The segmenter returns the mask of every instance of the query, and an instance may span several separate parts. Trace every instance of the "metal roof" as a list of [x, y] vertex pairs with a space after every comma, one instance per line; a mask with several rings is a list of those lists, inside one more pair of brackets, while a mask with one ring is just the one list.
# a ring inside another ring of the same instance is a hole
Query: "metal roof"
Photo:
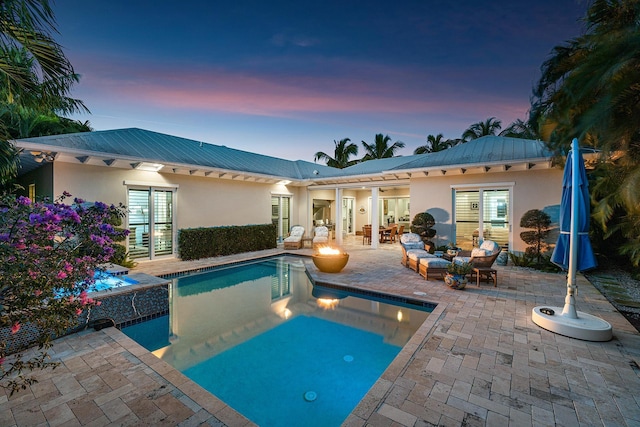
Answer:
[[267, 182], [290, 180], [296, 185], [311, 185], [315, 186], [409, 180], [418, 171], [428, 176], [433, 169], [441, 173], [467, 173], [468, 169], [483, 172], [494, 170], [507, 170], [514, 165], [528, 170], [536, 162], [550, 168], [553, 155], [540, 141], [494, 136], [485, 136], [440, 152], [366, 161], [344, 169], [338, 169], [301, 160], [292, 161], [136, 128], [123, 129], [48, 136], [15, 140], [16, 145], [22, 149], [20, 175], [42, 165], [42, 161], [34, 153], [42, 152], [51, 158], [62, 161], [109, 166], [135, 168], [142, 162], [156, 163], [164, 165], [160, 172], [168, 172]]
[[532, 161], [543, 159], [551, 159], [553, 155], [552, 151], [547, 150], [541, 141], [491, 135], [475, 139], [438, 152], [417, 156], [412, 156], [412, 160], [394, 168], [396, 170], [406, 170], [430, 168], [440, 168], [448, 166], [469, 166], [480, 165], [484, 166], [512, 162]]
[[[314, 177], [313, 170], [323, 171], [323, 175], [334, 173], [334, 168], [303, 161], [292, 161], [244, 151], [136, 128], [88, 132], [21, 139], [15, 141], [18, 147], [26, 147], [33, 151], [34, 146], [67, 153], [72, 152], [79, 156], [98, 157], [105, 161], [122, 159], [132, 161], [140, 161], [163, 164], [171, 166], [183, 166], [193, 172], [198, 167], [227, 171], [236, 171], [245, 173], [300, 180]], [[29, 161], [23, 166], [34, 166]], [[26, 172], [24, 167], [22, 173]]]

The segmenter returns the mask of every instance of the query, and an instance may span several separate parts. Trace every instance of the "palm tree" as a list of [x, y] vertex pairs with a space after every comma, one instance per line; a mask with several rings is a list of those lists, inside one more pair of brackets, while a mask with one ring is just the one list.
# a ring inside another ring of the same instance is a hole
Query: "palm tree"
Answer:
[[468, 129], [463, 132], [462, 137], [463, 142], [467, 142], [471, 140], [479, 138], [483, 136], [491, 135], [495, 135], [502, 128], [501, 121], [496, 119], [495, 116], [487, 119], [483, 122], [473, 123]]
[[374, 144], [369, 144], [365, 141], [361, 141], [366, 152], [365, 156], [362, 159], [362, 161], [394, 157], [397, 150], [404, 148], [405, 144], [403, 142], [399, 141], [394, 142], [390, 147], [389, 144], [391, 138], [387, 135], [383, 136], [383, 134], [376, 134], [375, 137]]
[[443, 134], [441, 133], [435, 136], [433, 135], [428, 135], [427, 140], [427, 144], [420, 146], [415, 149], [413, 154], [420, 154], [436, 152], [444, 150], [451, 147], [451, 140], [444, 140]]
[[327, 166], [333, 167], [341, 169], [351, 166], [359, 162], [358, 160], [348, 160], [352, 156], [357, 156], [358, 150], [358, 145], [351, 143], [349, 138], [345, 138], [339, 141], [334, 141], [335, 148], [334, 151], [334, 158], [325, 153], [320, 151], [315, 153], [314, 161], [323, 160], [325, 161]]
[[[78, 77], [59, 45], [52, 39], [51, 34], [56, 32], [54, 15], [48, 0], [1, 0], [0, 5], [0, 83], [2, 90], [2, 103], [13, 104], [48, 112], [57, 111], [65, 113], [73, 111], [86, 110], [82, 102], [67, 97], [71, 86], [78, 81]], [[7, 140], [7, 129], [4, 125], [0, 130], [0, 184], [6, 183], [16, 175], [18, 166], [17, 153], [14, 146]]]
[[521, 119], [517, 119], [506, 128], [500, 132], [499, 136], [511, 137], [525, 139], [537, 140], [541, 139], [541, 138], [537, 130], [537, 126], [532, 125], [531, 122], [525, 122]]
[[[48, 0], [3, 0], [0, 10], [0, 61], [0, 72], [5, 75], [8, 80], [22, 88], [34, 89], [33, 80], [29, 74], [24, 68], [14, 66], [11, 61], [7, 61], [8, 53], [14, 50], [24, 48], [36, 60], [44, 80], [57, 81], [61, 78], [74, 74], [73, 67], [65, 56], [60, 45], [55, 42], [50, 34], [56, 32], [54, 15]], [[52, 91], [57, 92], [56, 88], [48, 88]]]
[[601, 159], [591, 177], [599, 177], [592, 186], [591, 197], [594, 202], [593, 217], [601, 226], [604, 239], [620, 236], [627, 241], [620, 246], [620, 252], [630, 257], [634, 265], [640, 265], [640, 101], [640, 39], [639, 34], [640, 6], [637, 0], [596, 0], [590, 5], [585, 19], [586, 33], [552, 49], [554, 54], [541, 66], [542, 75], [533, 93], [530, 121], [537, 124], [549, 147], [559, 154], [566, 153], [573, 137], [577, 137], [581, 142], [602, 150]]

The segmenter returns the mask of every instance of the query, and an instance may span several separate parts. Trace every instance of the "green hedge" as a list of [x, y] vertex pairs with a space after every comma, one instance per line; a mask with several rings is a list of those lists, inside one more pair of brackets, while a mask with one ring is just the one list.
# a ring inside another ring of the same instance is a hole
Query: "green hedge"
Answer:
[[178, 234], [179, 256], [182, 260], [193, 260], [203, 258], [227, 255], [276, 248], [277, 244], [276, 227], [272, 224], [259, 224], [257, 225], [235, 226], [226, 226], [205, 228], [181, 229]]

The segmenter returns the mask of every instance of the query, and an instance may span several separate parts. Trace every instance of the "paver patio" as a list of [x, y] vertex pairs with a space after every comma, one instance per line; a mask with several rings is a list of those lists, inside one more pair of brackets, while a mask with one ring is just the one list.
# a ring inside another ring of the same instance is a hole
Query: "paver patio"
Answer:
[[[341, 274], [320, 274], [309, 260], [308, 268], [314, 279], [436, 302], [437, 307], [344, 423], [350, 426], [503, 426], [640, 426], [640, 335], [586, 279], [579, 277], [578, 310], [602, 317], [613, 325], [614, 340], [605, 343], [587, 342], [560, 336], [541, 329], [531, 321], [531, 309], [538, 305], [563, 306], [566, 289], [565, 275], [544, 273], [519, 268], [498, 266], [498, 286], [469, 284], [464, 291], [451, 290], [440, 280], [426, 281], [416, 273], [402, 266], [399, 244], [386, 244], [375, 250], [361, 244], [361, 238], [350, 238], [344, 243], [351, 260]], [[55, 425], [213, 425], [244, 426], [251, 422], [114, 328], [97, 331], [91, 330], [57, 340], [50, 354], [62, 363], [59, 368], [38, 374], [39, 383], [10, 397], [4, 392], [0, 393], [0, 426]], [[276, 250], [190, 262], [165, 260], [141, 263], [135, 271], [158, 274], [187, 270], [284, 252]], [[310, 254], [312, 250], [304, 249], [294, 253]]]

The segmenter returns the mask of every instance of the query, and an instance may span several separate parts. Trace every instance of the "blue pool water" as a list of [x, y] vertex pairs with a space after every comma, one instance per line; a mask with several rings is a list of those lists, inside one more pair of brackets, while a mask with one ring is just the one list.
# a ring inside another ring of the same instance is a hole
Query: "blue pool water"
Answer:
[[285, 257], [173, 279], [170, 289], [169, 315], [122, 329], [125, 333], [260, 426], [338, 426], [346, 418], [426, 318], [429, 310], [402, 303], [390, 304], [377, 297], [372, 299], [359, 298], [348, 292], [338, 292], [311, 286], [300, 259]]
[[131, 279], [125, 275], [119, 276], [115, 276], [105, 273], [96, 273], [95, 279], [95, 283], [89, 287], [88, 292], [95, 292], [113, 289], [131, 285], [139, 283], [135, 279]]

